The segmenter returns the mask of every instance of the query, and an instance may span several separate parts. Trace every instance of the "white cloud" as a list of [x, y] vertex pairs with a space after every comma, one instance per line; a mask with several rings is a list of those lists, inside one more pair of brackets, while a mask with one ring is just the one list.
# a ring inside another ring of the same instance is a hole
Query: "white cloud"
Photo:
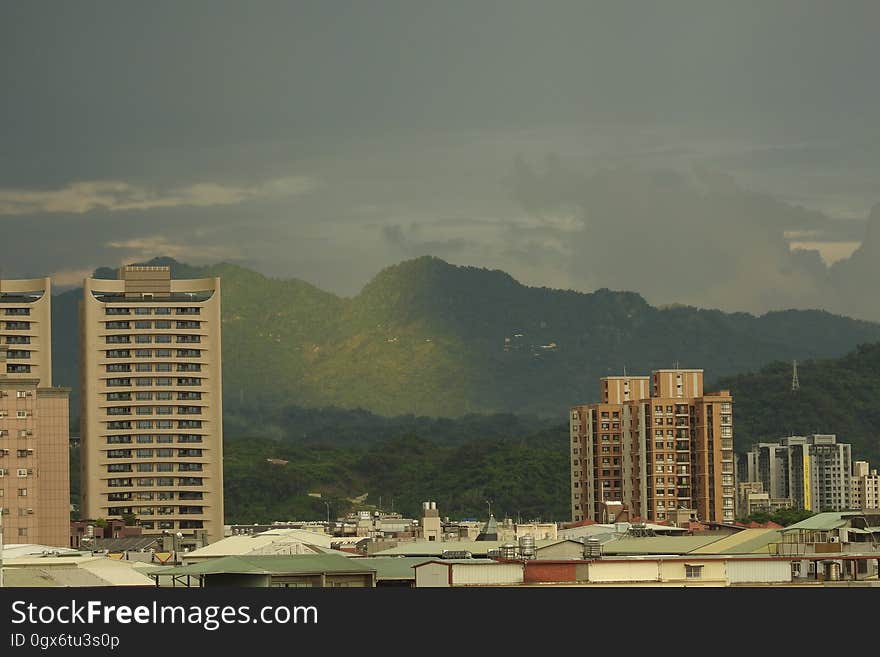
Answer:
[[792, 241], [789, 245], [791, 251], [802, 250], [814, 250], [819, 252], [820, 256], [826, 265], [830, 266], [836, 262], [847, 259], [859, 248], [862, 242], [852, 241]]
[[85, 278], [90, 277], [94, 271], [95, 267], [89, 267], [78, 269], [67, 269], [55, 272], [50, 275], [51, 281], [53, 286], [58, 287], [81, 286]]
[[204, 206], [233, 205], [256, 199], [277, 198], [305, 193], [316, 186], [314, 179], [307, 177], [283, 177], [248, 186], [226, 185], [212, 182], [198, 183], [174, 189], [153, 190], [123, 181], [105, 180], [72, 183], [63, 188], [50, 190], [16, 189], [0, 189], [0, 215], [24, 215], [40, 213], [72, 213], [81, 214], [97, 210], [122, 211], [187, 206]]
[[127, 254], [121, 262], [129, 262], [132, 257], [144, 260], [148, 260], [157, 256], [168, 256], [189, 263], [197, 264], [202, 263], [214, 263], [224, 260], [238, 260], [242, 257], [237, 248], [231, 246], [209, 245], [192, 245], [169, 242], [166, 238], [159, 236], [152, 236], [119, 241], [111, 241], [104, 245], [109, 248], [126, 250]]

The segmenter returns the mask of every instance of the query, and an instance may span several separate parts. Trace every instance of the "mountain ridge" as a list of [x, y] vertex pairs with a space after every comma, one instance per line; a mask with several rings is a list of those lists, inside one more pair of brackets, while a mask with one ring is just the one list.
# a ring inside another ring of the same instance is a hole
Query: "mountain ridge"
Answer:
[[[562, 418], [570, 405], [594, 401], [598, 394], [598, 378], [623, 371], [648, 374], [653, 369], [673, 366], [704, 368], [707, 381], [755, 370], [771, 361], [837, 357], [863, 343], [880, 341], [880, 324], [837, 316], [822, 310], [781, 310], [758, 316], [689, 306], [652, 307], [639, 293], [601, 289], [590, 293], [525, 286], [503, 271], [452, 265], [436, 257], [423, 256], [383, 269], [353, 298], [340, 297], [299, 279], [275, 279], [232, 263], [193, 267], [165, 257], [146, 264], [169, 264], [176, 278], [221, 276], [224, 367], [224, 403], [227, 410], [295, 404], [310, 407], [362, 408], [386, 416], [405, 414], [456, 417], [470, 413], [520, 413]], [[55, 296], [53, 315], [56, 339], [55, 384], [78, 385], [76, 301], [82, 290], [71, 290]], [[113, 270], [103, 268], [95, 274], [116, 276]]]

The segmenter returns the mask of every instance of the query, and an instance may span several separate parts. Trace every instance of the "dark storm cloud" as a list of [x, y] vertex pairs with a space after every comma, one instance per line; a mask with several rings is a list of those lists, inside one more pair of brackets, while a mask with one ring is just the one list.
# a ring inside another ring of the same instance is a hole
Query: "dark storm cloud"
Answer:
[[410, 256], [417, 256], [430, 254], [442, 257], [456, 256], [466, 247], [467, 243], [465, 239], [458, 237], [440, 240], [425, 239], [421, 238], [422, 229], [416, 224], [405, 228], [399, 225], [389, 225], [382, 228], [383, 235], [389, 243], [405, 252]]
[[[880, 46], [875, 34], [880, 11], [877, 2], [714, 2], [452, 1], [443, 3], [318, 1], [100, 2], [55, 3], [37, 0], [7, 5], [0, 23], [0, 86], [0, 224], [42, 245], [40, 250], [2, 249], [4, 276], [61, 272], [71, 280], [90, 267], [167, 253], [192, 262], [232, 258], [273, 276], [297, 276], [350, 295], [382, 267], [428, 250], [457, 263], [505, 269], [527, 283], [589, 290], [600, 284], [644, 292], [652, 300], [690, 302], [743, 310], [812, 304], [830, 307], [860, 296], [862, 275], [874, 273], [866, 245], [852, 257], [861, 275], [847, 275], [846, 259], [861, 243], [880, 172], [880, 86], [873, 84]], [[279, 193], [277, 181], [312, 181], [307, 193]], [[814, 252], [790, 252], [791, 244], [841, 261], [832, 277]], [[852, 300], [848, 312], [863, 312]]]

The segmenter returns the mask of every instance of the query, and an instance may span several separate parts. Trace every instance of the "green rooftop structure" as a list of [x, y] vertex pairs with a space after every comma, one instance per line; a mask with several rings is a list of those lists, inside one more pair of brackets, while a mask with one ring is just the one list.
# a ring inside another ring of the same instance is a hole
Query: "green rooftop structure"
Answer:
[[229, 556], [180, 567], [159, 568], [149, 573], [157, 585], [184, 586], [292, 587], [335, 587], [339, 586], [372, 587], [376, 585], [376, 569], [358, 559], [354, 559], [332, 554], [309, 554], [305, 555], [275, 555]]

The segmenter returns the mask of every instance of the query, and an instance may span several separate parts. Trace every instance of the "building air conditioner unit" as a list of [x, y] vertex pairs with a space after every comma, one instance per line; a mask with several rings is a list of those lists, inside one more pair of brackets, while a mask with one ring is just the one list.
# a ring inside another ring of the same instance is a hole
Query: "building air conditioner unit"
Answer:
[[832, 543], [838, 543], [839, 541], [839, 537], [833, 536], [829, 538], [829, 542]]

